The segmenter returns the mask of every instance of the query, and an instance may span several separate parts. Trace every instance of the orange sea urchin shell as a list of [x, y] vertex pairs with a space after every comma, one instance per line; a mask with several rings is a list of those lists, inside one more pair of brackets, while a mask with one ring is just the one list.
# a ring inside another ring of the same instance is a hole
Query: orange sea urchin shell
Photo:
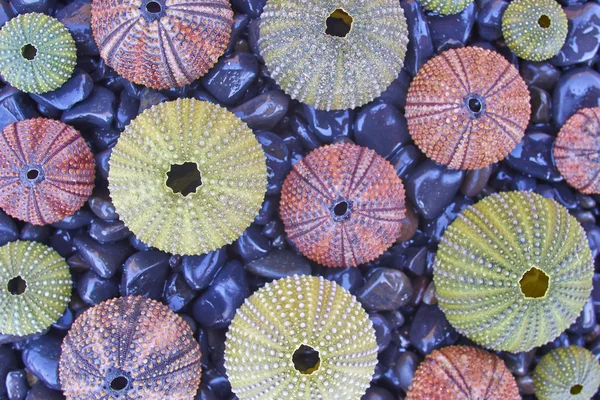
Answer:
[[515, 380], [501, 359], [497, 356], [478, 348], [465, 346], [451, 346], [432, 351], [419, 366], [415, 374], [407, 396], [407, 400], [470, 400], [474, 399], [495, 400], [520, 400], [519, 391]]
[[201, 378], [201, 355], [198, 342], [194, 338], [188, 324], [166, 306], [156, 301], [136, 296], [109, 299], [89, 309], [76, 319], [63, 342], [59, 368], [61, 386], [68, 400], [106, 399], [185, 400], [194, 398]]
[[126, 79], [156, 89], [162, 89], [185, 86], [206, 73], [223, 53], [229, 41], [233, 19], [233, 12], [227, 0], [198, 1], [194, 0], [92, 0], [92, 28], [94, 38], [106, 63]]
[[8, 214], [15, 218], [37, 225], [41, 225], [53, 223], [71, 215], [81, 208], [94, 188], [95, 169], [93, 156], [86, 142], [74, 128], [59, 121], [42, 118], [36, 118], [17, 122], [6, 126], [0, 135], [0, 207]]
[[588, 194], [600, 194], [600, 107], [581, 109], [568, 119], [561, 129], [555, 142], [553, 154], [557, 167], [569, 184], [581, 192]]
[[399, 235], [402, 221], [405, 214], [405, 193], [401, 182], [390, 163], [370, 149], [350, 144], [338, 144], [321, 147], [313, 151], [296, 164], [283, 184], [280, 211], [288, 236], [305, 256], [325, 266], [334, 267], [356, 266], [373, 260], [393, 244]]
[[498, 53], [477, 47], [467, 47], [447, 51], [431, 59], [420, 69], [409, 88], [405, 110], [410, 134], [421, 150], [430, 158], [453, 169], [480, 169], [501, 160], [508, 155], [521, 140], [529, 121], [531, 109], [528, 89], [516, 68]]

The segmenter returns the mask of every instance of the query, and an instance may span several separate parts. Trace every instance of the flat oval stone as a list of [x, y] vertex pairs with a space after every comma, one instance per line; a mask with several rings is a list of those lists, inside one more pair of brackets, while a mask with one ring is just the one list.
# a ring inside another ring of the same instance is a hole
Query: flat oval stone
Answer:
[[61, 351], [61, 339], [52, 335], [45, 335], [37, 339], [28, 342], [23, 349], [22, 354], [22, 359], [25, 366], [28, 370], [50, 388], [59, 391], [61, 387], [58, 376], [58, 364]]
[[437, 305], [433, 305], [421, 304], [418, 309], [413, 319], [409, 333], [409, 338], [410, 342], [421, 354], [425, 355], [436, 349], [454, 344], [458, 339], [459, 335], [449, 324], [444, 314]]
[[226, 247], [222, 247], [222, 248], [206, 254], [198, 256], [186, 256], [182, 257], [181, 266], [185, 280], [190, 287], [195, 290], [202, 290], [209, 286], [216, 275], [225, 263], [227, 258], [226, 251]]
[[106, 129], [110, 127], [114, 119], [116, 104], [116, 97], [114, 93], [103, 87], [99, 86], [95, 86], [90, 95], [84, 101], [80, 102], [64, 112], [61, 118], [62, 122], [79, 127], [101, 128]]
[[294, 275], [310, 275], [311, 271], [311, 267], [308, 259], [293, 252], [288, 250], [272, 250], [266, 256], [250, 262], [246, 266], [247, 270], [252, 273], [267, 279], [278, 279]]
[[431, 160], [426, 160], [415, 169], [405, 181], [407, 197], [425, 219], [433, 219], [440, 215], [444, 209], [448, 206], [458, 191], [462, 183], [465, 171], [453, 170], [436, 163]]
[[220, 58], [216, 65], [203, 77], [201, 81], [206, 90], [222, 103], [228, 105], [236, 104], [241, 101], [246, 91], [255, 81], [258, 75], [258, 63], [256, 57], [250, 53], [235, 53], [229, 56]]
[[74, 105], [86, 99], [91, 93], [94, 86], [91, 76], [83, 70], [76, 68], [72, 76], [60, 87], [53, 91], [41, 94], [29, 94], [37, 103], [60, 110], [66, 110], [70, 108]]
[[148, 250], [150, 251], [139, 252], [129, 257], [124, 263], [121, 284], [121, 293], [123, 296], [134, 295], [160, 300], [162, 296], [164, 287], [169, 271], [169, 255], [157, 250]]
[[195, 320], [203, 326], [218, 329], [227, 327], [233, 319], [236, 311], [250, 294], [245, 272], [243, 265], [238, 261], [229, 261], [218, 273], [210, 287], [194, 302], [192, 312]]
[[562, 67], [585, 62], [591, 60], [597, 53], [600, 46], [600, 4], [593, 2], [588, 2], [585, 4], [573, 4], [563, 9], [568, 19], [568, 33], [565, 43], [557, 55], [553, 57], [550, 61], [554, 65]]
[[280, 91], [269, 91], [253, 98], [233, 109], [231, 111], [249, 126], [252, 130], [265, 130], [270, 131], [284, 116], [287, 113], [289, 104], [289, 97], [284, 94]]
[[570, 117], [581, 108], [593, 107], [600, 106], [600, 74], [589, 68], [585, 67], [571, 70], [562, 75], [556, 85], [553, 94], [553, 121], [558, 126], [562, 126], [566, 121]]
[[77, 45], [78, 53], [85, 55], [99, 55], [99, 50], [92, 35], [91, 22], [91, 0], [77, 0], [68, 4], [56, 13], [56, 18], [68, 28], [72, 35]]
[[263, 131], [254, 132], [257, 140], [262, 146], [267, 160], [267, 175], [268, 179], [267, 188], [267, 195], [273, 195], [280, 192], [284, 180], [291, 168], [291, 163], [289, 159], [289, 151], [283, 139], [271, 132]]
[[133, 251], [132, 247], [128, 243], [123, 241], [105, 245], [99, 243], [87, 235], [83, 235], [73, 239], [73, 243], [82, 259], [87, 262], [91, 269], [97, 273], [101, 277], [106, 279], [113, 276]]
[[365, 284], [356, 292], [356, 297], [367, 310], [381, 311], [390, 310], [396, 310], [409, 302], [413, 292], [412, 286], [409, 278], [403, 272], [389, 268], [382, 268], [371, 275]]
[[118, 284], [112, 280], [101, 278], [99, 275], [92, 271], [88, 271], [77, 279], [76, 290], [82, 300], [91, 305], [95, 305], [114, 297], [118, 296], [119, 292]]
[[387, 157], [393, 154], [403, 145], [411, 141], [406, 119], [393, 105], [380, 101], [376, 101], [362, 108], [357, 115], [354, 127], [355, 133], [355, 140], [358, 145], [367, 147], [375, 151], [383, 157]]
[[433, 56], [434, 50], [428, 23], [422, 8], [417, 0], [402, 0], [401, 3], [407, 22], [408, 33], [409, 41], [404, 65], [407, 70], [413, 77], [420, 68], [427, 60]]
[[553, 161], [552, 148], [555, 139], [553, 136], [543, 133], [526, 133], [523, 139], [507, 157], [506, 161], [513, 169], [536, 178], [548, 181], [557, 182], [563, 180]]
[[186, 283], [185, 279], [181, 273], [174, 273], [166, 280], [163, 297], [170, 309], [177, 312], [184, 308], [188, 304], [192, 301], [196, 294], [196, 292]]

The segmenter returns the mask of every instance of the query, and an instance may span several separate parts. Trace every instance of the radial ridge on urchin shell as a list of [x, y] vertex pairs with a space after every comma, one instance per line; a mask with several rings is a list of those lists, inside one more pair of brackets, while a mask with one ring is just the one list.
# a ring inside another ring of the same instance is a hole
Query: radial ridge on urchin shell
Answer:
[[139, 239], [148, 245], [173, 254], [194, 255], [208, 253], [234, 241], [250, 226], [261, 207], [266, 191], [267, 177], [266, 160], [262, 147], [246, 124], [229, 111], [212, 103], [190, 99], [179, 99], [156, 105], [140, 114], [125, 128], [112, 152], [108, 179], [111, 198], [120, 218]]
[[353, 267], [374, 260], [393, 244], [400, 234], [401, 224], [405, 214], [405, 193], [402, 182], [389, 162], [370, 149], [352, 144], [334, 144], [315, 149], [296, 164], [283, 183], [280, 205], [280, 213], [288, 237], [303, 254], [312, 260], [329, 267]]
[[438, 13], [444, 15], [449, 15], [458, 13], [464, 10], [468, 6], [473, 3], [473, 0], [420, 0], [420, 4], [427, 9]]
[[42, 225], [54, 223], [72, 215], [82, 207], [92, 192], [94, 186], [95, 172], [94, 158], [89, 146], [76, 129], [59, 121], [43, 118], [34, 118], [12, 123], [5, 127], [0, 134], [0, 207], [12, 217], [37, 225]]
[[295, 275], [268, 283], [247, 299], [237, 311], [226, 335], [225, 350], [225, 369], [234, 393], [242, 400], [270, 400], [283, 399], [298, 400], [310, 398], [326, 400], [342, 399], [347, 400], [359, 400], [368, 388], [375, 370], [378, 348], [373, 326], [366, 312], [354, 296], [337, 284], [320, 277]]
[[189, 325], [166, 306], [154, 300], [136, 296], [109, 299], [87, 310], [75, 320], [62, 344], [62, 352], [59, 362], [59, 379], [67, 400], [108, 399], [149, 400], [188, 400], [196, 395], [201, 376], [201, 355], [198, 342], [194, 338]]
[[224, 52], [229, 42], [233, 21], [233, 12], [228, 0], [197, 1], [193, 0], [93, 0], [91, 23], [94, 39], [105, 62], [119, 74], [130, 81], [156, 89], [164, 89], [183, 86], [192, 82], [207, 72]]
[[354, 108], [365, 104], [377, 97], [396, 79], [403, 66], [408, 42], [406, 19], [398, 0], [346, 0], [342, 2], [331, 0], [268, 0], [261, 16], [259, 47], [271, 76], [290, 97], [321, 110], [336, 110]]
[[551, 58], [557, 54], [565, 43], [568, 32], [568, 19], [560, 4], [554, 0], [514, 0], [508, 6], [504, 12], [502, 19], [502, 31], [507, 45], [514, 54], [523, 59], [534, 61], [543, 61]]
[[535, 369], [533, 375], [534, 390], [536, 397], [540, 400], [556, 400], [591, 399], [598, 392], [600, 385], [600, 365], [593, 353], [583, 347], [575, 346], [568, 346], [554, 349], [542, 357]]
[[556, 165], [562, 176], [566, 179], [568, 183], [582, 193], [591, 194], [600, 194], [600, 107], [580, 109], [564, 123], [554, 143], [553, 154]]
[[465, 346], [449, 346], [431, 352], [418, 367], [412, 380], [406, 399], [411, 400], [471, 400], [475, 399], [490, 400], [520, 400], [519, 390], [515, 379], [507, 368], [504, 362], [496, 355], [475, 347]]
[[45, 93], [56, 89], [63, 85], [72, 75], [77, 61], [77, 51], [75, 42], [68, 29], [56, 19], [41, 13], [29, 13], [20, 15], [8, 21], [0, 30], [0, 72], [8, 83], [20, 90], [29, 93]]
[[522, 139], [530, 118], [531, 108], [528, 88], [516, 68], [498, 53], [477, 47], [467, 47], [446, 51], [428, 61], [418, 72], [409, 87], [405, 110], [409, 131], [416, 144], [429, 158], [452, 169], [477, 170], [504, 159]]
[[530, 192], [504, 192], [487, 197], [463, 211], [445, 232], [439, 246], [434, 267], [434, 278], [439, 304], [451, 324], [461, 333], [482, 346], [496, 350], [515, 352], [527, 351], [551, 341], [572, 324], [579, 315], [591, 292], [594, 267], [591, 251], [583, 228], [567, 210], [555, 201]]
[[41, 332], [57, 321], [64, 313], [71, 296], [72, 283], [69, 268], [65, 261], [58, 253], [48, 246], [36, 242], [20, 241], [14, 241], [0, 247], [0, 334], [23, 336]]

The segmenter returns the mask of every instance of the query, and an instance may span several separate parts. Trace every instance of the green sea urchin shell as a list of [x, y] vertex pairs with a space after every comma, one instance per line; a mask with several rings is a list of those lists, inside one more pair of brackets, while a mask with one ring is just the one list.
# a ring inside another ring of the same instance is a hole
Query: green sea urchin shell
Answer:
[[460, 12], [473, 2], [473, 0], [420, 0], [420, 4], [427, 9], [436, 12], [440, 14], [446, 15], [455, 14]]
[[22, 336], [37, 333], [47, 328], [59, 319], [63, 314], [70, 299], [72, 283], [68, 266], [63, 258], [52, 249], [40, 243], [23, 241], [15, 241], [0, 247], [0, 333]]
[[600, 386], [600, 366], [598, 361], [590, 351], [578, 346], [556, 348], [543, 356], [533, 374], [535, 394], [539, 400], [587, 400], [592, 398]]
[[359, 400], [369, 386], [377, 363], [377, 346], [375, 332], [367, 314], [355, 297], [335, 283], [321, 277], [305, 276], [293, 276], [269, 283], [248, 298], [237, 311], [229, 329], [225, 345], [225, 367], [234, 392], [241, 400], [263, 400], [282, 399], [295, 400], [314, 399], [331, 400], [336, 399]]
[[465, 210], [448, 228], [442, 238], [434, 267], [434, 278], [439, 304], [451, 324], [461, 333], [481, 345], [496, 350], [520, 352], [542, 345], [555, 338], [576, 319], [589, 297], [594, 267], [591, 253], [585, 233], [575, 218], [569, 215], [566, 209], [554, 201], [529, 192], [510, 192], [491, 195]]
[[6, 81], [19, 90], [30, 93], [45, 93], [59, 88], [71, 77], [77, 61], [75, 42], [67, 28], [57, 20], [39, 12], [20, 15], [8, 21], [0, 31], [0, 72], [4, 77]]
[[179, 99], [157, 105], [143, 112], [125, 128], [112, 152], [110, 161], [109, 188], [114, 205], [121, 219], [140, 240], [149, 245], [170, 253], [185, 255], [203, 254], [219, 248], [236, 240], [253, 221], [261, 207], [266, 190], [267, 179], [266, 160], [261, 146], [247, 125], [229, 111], [212, 103], [190, 99]]
[[285, 92], [293, 98], [322, 110], [334, 110], [358, 107], [367, 103], [380, 95], [398, 75], [402, 69], [408, 42], [407, 25], [402, 8], [397, 0], [346, 0], [342, 2], [335, 0], [269, 0], [264, 8], [261, 19], [259, 46], [263, 57], [272, 76]]
[[537, 61], [547, 60], [557, 54], [564, 45], [568, 31], [568, 20], [560, 5], [554, 0], [514, 0], [507, 8], [502, 19], [502, 29], [504, 37], [508, 46], [515, 55], [526, 60]]

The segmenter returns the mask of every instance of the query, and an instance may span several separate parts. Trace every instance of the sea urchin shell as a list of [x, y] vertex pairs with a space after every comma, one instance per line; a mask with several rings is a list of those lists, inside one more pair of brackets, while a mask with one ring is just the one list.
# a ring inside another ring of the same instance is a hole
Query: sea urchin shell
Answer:
[[594, 266], [591, 253], [584, 230], [566, 209], [553, 200], [528, 192], [507, 192], [492, 195], [465, 210], [448, 228], [442, 238], [434, 267], [434, 278], [439, 304], [449, 321], [458, 331], [479, 344], [495, 350], [522, 352], [544, 344], [556, 337], [577, 318], [590, 295]]
[[0, 31], [0, 70], [6, 81], [19, 90], [31, 93], [44, 93], [58, 88], [70, 78], [75, 67], [77, 59], [75, 42], [67, 28], [56, 19], [41, 13], [31, 13], [20, 15], [8, 21]]
[[439, 350], [435, 350], [425, 358], [416, 371], [407, 395], [407, 400], [470, 400], [474, 399], [493, 400], [520, 400], [519, 391], [515, 380], [501, 359], [497, 356], [478, 348], [466, 346], [449, 346]]
[[112, 152], [110, 161], [109, 186], [111, 197], [119, 216], [133, 233], [144, 243], [170, 253], [185, 255], [203, 254], [217, 249], [236, 240], [253, 221], [263, 203], [267, 181], [266, 159], [261, 146], [247, 125], [229, 111], [211, 103], [190, 99], [180, 99], [157, 105], [143, 112], [125, 128]]
[[377, 345], [373, 326], [367, 314], [355, 297], [338, 285], [321, 277], [295, 275], [269, 283], [248, 298], [237, 311], [229, 329], [225, 345], [225, 368], [234, 393], [242, 400], [311, 399], [331, 400], [336, 399], [359, 400], [369, 386], [377, 363]]
[[95, 173], [94, 158], [86, 142], [74, 128], [59, 121], [42, 118], [34, 118], [10, 124], [0, 133], [0, 206], [11, 216], [35, 225], [41, 225], [53, 223], [71, 215], [81, 208], [93, 190]]
[[600, 194], [600, 107], [582, 109], [569, 118], [561, 129], [555, 142], [553, 152], [556, 165], [559, 170], [568, 183], [582, 193], [591, 194]]
[[366, 104], [381, 94], [399, 74], [402, 68], [408, 43], [407, 25], [402, 8], [397, 0], [346, 0], [342, 2], [335, 0], [268, 0], [261, 17], [259, 45], [261, 53], [272, 76], [285, 92], [293, 98], [322, 110], [332, 110], [353, 108]]
[[573, 400], [577, 399], [584, 400], [591, 399], [598, 390], [600, 383], [600, 365], [592, 353], [584, 348], [577, 346], [556, 348], [543, 356], [533, 373], [535, 396], [540, 400]]
[[405, 110], [410, 134], [421, 150], [430, 158], [453, 169], [480, 169], [505, 158], [521, 140], [529, 121], [531, 109], [528, 89], [516, 68], [498, 53], [477, 47], [467, 47], [459, 49], [451, 49], [431, 59], [420, 69], [409, 88]]
[[325, 266], [336, 267], [356, 266], [373, 260], [395, 242], [399, 235], [405, 211], [405, 194], [402, 183], [390, 163], [370, 149], [350, 144], [336, 144], [322, 147], [313, 151], [297, 163], [284, 182], [281, 195], [280, 212], [288, 236], [305, 256]]
[[135, 296], [113, 298], [89, 309], [76, 319], [63, 342], [59, 366], [60, 381], [67, 400], [107, 399], [142, 400], [154, 400], [173, 399], [188, 400], [195, 396], [201, 378], [201, 366], [199, 346], [186, 322], [167, 307], [153, 300]]
[[460, 12], [473, 2], [473, 0], [420, 0], [420, 4], [427, 9], [436, 12], [440, 14], [446, 15], [455, 14]]
[[559, 3], [554, 0], [514, 0], [508, 6], [504, 13], [502, 21], [502, 30], [507, 45], [514, 54], [523, 59], [534, 61], [545, 61], [558, 53], [564, 44], [568, 33], [568, 22], [567, 17]]
[[93, 0], [91, 21], [94, 38], [106, 63], [126, 79], [155, 89], [164, 89], [186, 85], [203, 75], [211, 68], [226, 49], [232, 29], [233, 13], [228, 0], [197, 1], [193, 0]]
[[63, 258], [51, 248], [37, 242], [15, 241], [0, 247], [0, 334], [7, 334], [21, 336], [37, 333], [42, 331], [54, 323], [63, 315], [71, 296], [72, 281], [68, 266]]

